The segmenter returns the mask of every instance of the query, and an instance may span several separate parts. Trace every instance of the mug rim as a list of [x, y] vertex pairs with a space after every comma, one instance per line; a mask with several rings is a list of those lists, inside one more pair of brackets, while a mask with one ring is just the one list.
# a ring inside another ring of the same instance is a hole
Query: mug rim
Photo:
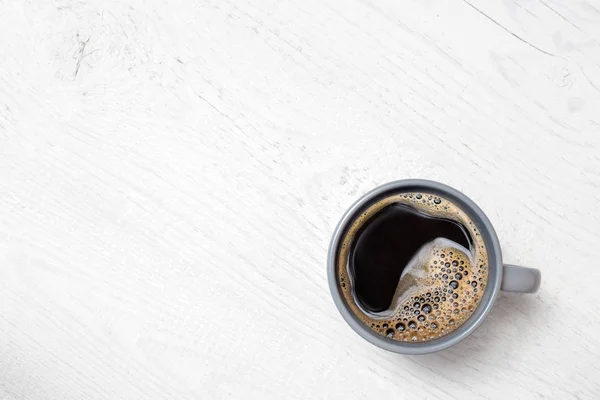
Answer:
[[[501, 285], [503, 268], [501, 248], [495, 231], [491, 223], [483, 211], [469, 198], [463, 193], [447, 185], [435, 181], [420, 179], [404, 179], [386, 183], [371, 190], [354, 202], [345, 212], [335, 228], [328, 250], [327, 269], [329, 288], [335, 304], [339, 312], [352, 329], [367, 341], [383, 349], [397, 353], [411, 355], [425, 354], [443, 350], [457, 344], [475, 331], [490, 313], [500, 290]], [[348, 307], [340, 292], [340, 288], [338, 283], [336, 262], [340, 243], [350, 223], [361, 213], [364, 208], [376, 198], [399, 191], [421, 191], [425, 193], [437, 194], [450, 200], [463, 210], [475, 224], [484, 240], [488, 257], [488, 282], [482, 299], [473, 314], [458, 328], [452, 332], [439, 338], [423, 342], [402, 342], [393, 340], [378, 334], [365, 325]]]

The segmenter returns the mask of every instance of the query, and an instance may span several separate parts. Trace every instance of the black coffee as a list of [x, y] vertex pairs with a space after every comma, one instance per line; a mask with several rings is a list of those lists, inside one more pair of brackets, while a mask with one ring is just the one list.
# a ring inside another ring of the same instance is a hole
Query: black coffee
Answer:
[[402, 273], [409, 263], [422, 247], [438, 238], [444, 238], [469, 249], [472, 241], [465, 227], [458, 222], [446, 219], [430, 216], [407, 205], [397, 203], [388, 206], [376, 213], [358, 232], [350, 254], [350, 269], [354, 277], [354, 288], [357, 299], [366, 310], [372, 312], [381, 312], [389, 309]]
[[387, 195], [368, 206], [351, 223], [344, 235], [337, 257], [337, 273], [339, 286], [346, 303], [355, 316], [376, 333], [398, 341], [424, 341], [436, 339], [457, 329], [472, 315], [482, 298], [487, 284], [488, 264], [485, 242], [479, 233], [476, 225], [462, 209], [448, 199], [428, 193], [408, 192]]

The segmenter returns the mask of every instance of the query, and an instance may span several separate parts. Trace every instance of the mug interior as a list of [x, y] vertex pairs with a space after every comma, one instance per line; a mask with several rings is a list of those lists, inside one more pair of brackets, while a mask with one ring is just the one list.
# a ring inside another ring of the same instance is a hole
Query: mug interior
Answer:
[[[348, 324], [362, 337], [372, 343], [382, 348], [393, 352], [405, 354], [425, 354], [445, 349], [461, 341], [474, 331], [483, 321], [489, 313], [498, 294], [501, 282], [502, 266], [501, 249], [495, 232], [489, 220], [480, 208], [464, 194], [446, 185], [433, 181], [411, 179], [391, 182], [378, 187], [367, 193], [353, 204], [346, 212], [336, 227], [330, 244], [328, 256], [328, 277], [331, 294], [338, 309]], [[340, 288], [337, 278], [337, 261], [339, 250], [339, 246], [350, 224], [369, 206], [380, 199], [400, 192], [419, 192], [437, 195], [445, 198], [453, 202], [465, 212], [477, 227], [484, 241], [488, 255], [488, 282], [484, 293], [478, 306], [470, 317], [458, 328], [452, 332], [442, 337], [424, 342], [413, 343], [396, 341], [380, 335], [373, 331], [362, 322], [348, 307], [340, 292]]]

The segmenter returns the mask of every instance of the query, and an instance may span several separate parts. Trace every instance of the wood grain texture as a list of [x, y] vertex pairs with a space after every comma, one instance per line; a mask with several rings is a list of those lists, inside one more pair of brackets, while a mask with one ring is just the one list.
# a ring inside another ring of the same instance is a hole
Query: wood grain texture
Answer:
[[[320, 0], [230, 1], [0, 1], [0, 399], [80, 399], [369, 398], [595, 399], [600, 398], [600, 289], [599, 249], [600, 201], [600, 1], [543, 0], [463, 1]], [[482, 207], [496, 227], [507, 262], [541, 268], [544, 277], [538, 296], [502, 294], [491, 316], [475, 334], [450, 350], [429, 356], [407, 357], [385, 352], [364, 341], [345, 324], [330, 299], [325, 272], [327, 242], [341, 214], [359, 195], [379, 184], [408, 176], [439, 180], [463, 191]]]

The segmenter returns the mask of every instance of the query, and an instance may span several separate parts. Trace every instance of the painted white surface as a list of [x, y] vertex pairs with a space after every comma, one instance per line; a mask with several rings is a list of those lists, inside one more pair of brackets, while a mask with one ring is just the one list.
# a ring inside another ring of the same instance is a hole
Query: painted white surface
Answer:
[[[600, 2], [555, 0], [374, 1], [295, 0], [289, 1], [0, 1], [0, 399], [70, 399], [371, 398], [600, 399], [600, 262]], [[479, 203], [497, 228], [506, 261], [541, 268], [544, 277], [540, 294], [533, 296], [503, 294], [483, 327], [457, 347], [434, 356], [406, 357], [388, 353], [365, 342], [344, 323], [330, 299], [324, 270], [329, 236], [342, 213], [358, 196], [380, 183], [407, 177], [431, 178], [455, 186]]]

